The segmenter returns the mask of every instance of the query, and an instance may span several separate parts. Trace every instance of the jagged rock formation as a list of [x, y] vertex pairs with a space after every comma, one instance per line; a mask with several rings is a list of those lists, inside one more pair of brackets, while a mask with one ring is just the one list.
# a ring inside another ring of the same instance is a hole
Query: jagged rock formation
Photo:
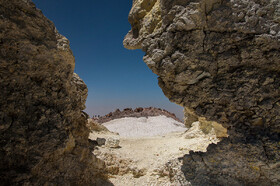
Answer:
[[110, 113], [106, 115], [95, 119], [98, 123], [102, 124], [103, 123], [108, 122], [112, 120], [127, 117], [138, 117], [136, 118], [143, 117], [158, 116], [163, 115], [167, 117], [172, 118], [177, 121], [179, 122], [183, 122], [179, 119], [178, 119], [174, 113], [171, 113], [166, 110], [152, 107], [146, 108], [145, 108], [140, 107], [133, 110], [132, 108], [127, 108], [122, 111], [121, 111], [118, 109], [117, 108], [114, 112], [110, 112]]
[[87, 87], [77, 74], [73, 74], [75, 63], [74, 58], [70, 49], [68, 40], [57, 32], [54, 25], [40, 12], [30, 0], [0, 0], [0, 90], [1, 94], [0, 101], [0, 179], [1, 185], [94, 185], [100, 183], [103, 175], [102, 170], [104, 163], [93, 156], [89, 148], [88, 139], [89, 131], [86, 127], [86, 116], [81, 112], [85, 107], [85, 102], [87, 95]]
[[142, 49], [146, 54], [144, 58], [145, 63], [158, 75], [159, 85], [170, 100], [185, 107], [187, 117], [194, 121], [203, 116], [209, 121], [218, 122], [228, 129], [229, 138], [216, 145], [209, 146], [207, 153], [192, 153], [184, 158], [186, 178], [196, 185], [253, 185], [258, 184], [267, 185], [280, 184], [279, 174], [280, 168], [280, 146], [279, 142], [280, 124], [280, 79], [279, 75], [280, 69], [280, 2], [276, 0], [254, 0], [250, 1], [234, 0], [133, 0], [133, 6], [128, 18], [132, 28], [124, 40], [124, 46], [129, 49]]

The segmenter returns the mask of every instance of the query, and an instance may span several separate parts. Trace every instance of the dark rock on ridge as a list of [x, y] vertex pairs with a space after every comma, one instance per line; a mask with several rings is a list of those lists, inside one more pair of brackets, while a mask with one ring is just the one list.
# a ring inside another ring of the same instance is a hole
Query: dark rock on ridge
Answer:
[[137, 117], [137, 118], [141, 117], [158, 116], [163, 115], [167, 117], [169, 117], [179, 122], [183, 122], [179, 119], [178, 119], [174, 113], [171, 113], [166, 110], [152, 107], [146, 108], [145, 108], [140, 107], [133, 110], [132, 108], [127, 108], [122, 111], [121, 111], [118, 109], [116, 109], [116, 111], [110, 113], [104, 116], [98, 118], [94, 118], [97, 122], [101, 124], [107, 122], [112, 121], [110, 120], [118, 119], [126, 117]]
[[35, 6], [30, 0], [0, 0], [0, 90], [1, 94], [0, 103], [0, 185], [92, 185], [101, 184], [105, 174], [102, 170], [104, 163], [93, 156], [89, 148], [88, 138], [89, 132], [86, 126], [86, 117], [82, 112], [84, 108], [87, 95], [87, 87], [81, 79], [74, 72], [75, 61], [69, 46], [68, 40], [57, 32], [55, 27]]
[[209, 146], [207, 153], [193, 153], [185, 156], [184, 167], [186, 178], [195, 185], [280, 185], [280, 117], [280, 19], [280, 0], [254, 0], [248, 1], [236, 0], [135, 0], [128, 18], [132, 28], [124, 40], [124, 46], [129, 49], [141, 49], [145, 52], [144, 61], [154, 73], [158, 75], [159, 85], [170, 100], [184, 107], [187, 117], [194, 121], [204, 116], [208, 121], [218, 122], [228, 129], [229, 138], [216, 145]]

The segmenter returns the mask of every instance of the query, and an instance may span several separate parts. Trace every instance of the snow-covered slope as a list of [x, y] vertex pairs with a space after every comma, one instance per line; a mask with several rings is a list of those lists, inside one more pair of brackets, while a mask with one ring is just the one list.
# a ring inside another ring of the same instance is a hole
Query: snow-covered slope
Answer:
[[135, 117], [127, 117], [119, 119], [116, 119], [103, 124], [106, 128], [113, 132], [117, 132], [120, 136], [127, 137], [137, 137], [154, 136], [167, 134], [173, 132], [182, 132], [187, 130], [187, 129], [184, 124], [173, 119], [160, 115], [162, 116], [144, 117], [137, 118]]

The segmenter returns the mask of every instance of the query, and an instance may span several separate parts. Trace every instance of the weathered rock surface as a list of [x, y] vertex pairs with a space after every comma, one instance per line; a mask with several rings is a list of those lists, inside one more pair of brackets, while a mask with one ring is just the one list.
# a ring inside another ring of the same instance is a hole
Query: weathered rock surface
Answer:
[[108, 129], [104, 126], [98, 123], [93, 119], [88, 119], [87, 126], [91, 131], [104, 132], [102, 131], [107, 132], [108, 132]]
[[97, 122], [101, 124], [116, 119], [127, 117], [137, 117], [137, 118], [141, 117], [158, 116], [163, 115], [167, 117], [172, 118], [177, 121], [179, 122], [183, 122], [179, 119], [178, 119], [174, 113], [171, 113], [166, 110], [152, 107], [146, 108], [145, 108], [140, 107], [133, 110], [132, 108], [127, 108], [122, 111], [121, 111], [118, 109], [113, 112], [111, 112], [108, 114], [104, 116], [98, 118], [94, 118]]
[[30, 0], [0, 0], [0, 90], [1, 94], [0, 101], [0, 179], [1, 185], [94, 185], [100, 183], [103, 175], [102, 170], [104, 163], [93, 156], [89, 148], [88, 139], [89, 131], [86, 126], [86, 116], [81, 112], [85, 107], [85, 102], [87, 95], [87, 88], [83, 81], [75, 74], [73, 74], [75, 63], [74, 58], [70, 49], [68, 40], [57, 32], [55, 27], [35, 6]]
[[128, 18], [132, 28], [124, 40], [124, 46], [129, 49], [141, 49], [145, 52], [144, 61], [158, 77], [159, 85], [170, 100], [185, 107], [186, 115], [191, 118], [192, 122], [201, 117], [205, 117], [210, 122], [214, 121], [223, 125], [228, 130], [229, 138], [216, 145], [209, 146], [207, 153], [192, 153], [184, 158], [186, 177], [195, 185], [253, 185], [258, 184], [271, 185], [280, 183], [279, 173], [280, 169], [280, 146], [279, 142], [280, 136], [280, 79], [279, 75], [280, 69], [280, 2], [276, 0], [254, 0], [250, 1], [236, 0], [156, 0], [152, 1], [144, 0], [135, 0]]

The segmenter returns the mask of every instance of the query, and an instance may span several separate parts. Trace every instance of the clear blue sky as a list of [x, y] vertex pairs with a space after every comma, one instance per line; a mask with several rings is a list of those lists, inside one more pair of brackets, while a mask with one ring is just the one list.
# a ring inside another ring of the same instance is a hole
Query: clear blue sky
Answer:
[[70, 40], [70, 46], [74, 54], [76, 61], [76, 67], [75, 72], [84, 80], [88, 87], [89, 91], [86, 105], [87, 107], [86, 112], [90, 115], [103, 115], [115, 110], [117, 108], [123, 109], [129, 107], [133, 108], [138, 107], [148, 107], [150, 106], [159, 107], [175, 113], [179, 118], [183, 117], [182, 107], [176, 105], [168, 100], [162, 92], [157, 83], [157, 76], [151, 72], [142, 59], [144, 53], [139, 50], [128, 50], [123, 47], [122, 42], [123, 38], [130, 29], [130, 26], [127, 19], [129, 11], [132, 5], [132, 0], [112, 0], [108, 1], [88, 0], [32, 0], [50, 20], [54, 22], [59, 32]]

